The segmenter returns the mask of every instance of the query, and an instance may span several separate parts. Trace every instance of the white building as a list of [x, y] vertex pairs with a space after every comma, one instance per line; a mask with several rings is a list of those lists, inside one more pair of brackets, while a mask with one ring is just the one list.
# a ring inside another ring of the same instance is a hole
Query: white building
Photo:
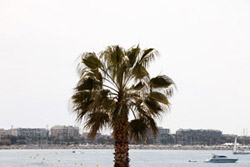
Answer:
[[49, 135], [49, 131], [45, 129], [41, 128], [31, 128], [33, 129], [29, 128], [21, 128], [17, 129], [17, 136], [33, 137], [48, 137]]
[[16, 129], [7, 129], [9, 130], [0, 129], [0, 137], [9, 136], [16, 136], [33, 137], [48, 137], [49, 133], [49, 131], [45, 129], [39, 128], [18, 128]]

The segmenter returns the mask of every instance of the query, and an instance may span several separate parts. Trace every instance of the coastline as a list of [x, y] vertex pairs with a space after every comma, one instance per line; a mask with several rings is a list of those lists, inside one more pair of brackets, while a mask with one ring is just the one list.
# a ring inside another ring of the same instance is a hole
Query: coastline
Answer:
[[[151, 150], [149, 149], [156, 150], [232, 150], [232, 147], [217, 145], [219, 146], [201, 146], [197, 145], [193, 146], [189, 145], [182, 146], [178, 145], [129, 145], [129, 149], [140, 149]], [[114, 149], [113, 145], [69, 145], [70, 146], [56, 145], [51, 146], [49, 145], [14, 145], [10, 146], [0, 146], [0, 150], [7, 150], [26, 149]], [[249, 146], [245, 147], [244, 146], [244, 150], [248, 151], [250, 148]]]

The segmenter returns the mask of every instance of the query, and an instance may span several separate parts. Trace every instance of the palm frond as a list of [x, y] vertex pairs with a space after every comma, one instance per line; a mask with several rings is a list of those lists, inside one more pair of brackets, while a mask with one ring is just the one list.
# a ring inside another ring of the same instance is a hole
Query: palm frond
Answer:
[[[165, 92], [168, 97], [172, 97], [174, 92], [173, 87], [168, 87], [165, 91]], [[178, 89], [176, 87], [175, 85], [175, 89]]]
[[147, 68], [150, 62], [152, 62], [156, 57], [157, 55], [158, 57], [158, 53], [154, 48], [151, 48], [143, 50], [142, 56], [141, 57], [139, 61], [139, 63], [143, 65], [143, 66]]
[[141, 90], [145, 85], [145, 83], [144, 83], [141, 81], [139, 82], [135, 85], [131, 85], [133, 86], [129, 89], [132, 90]]
[[105, 98], [105, 100], [104, 98], [102, 102], [102, 106], [105, 110], [106, 108], [108, 112], [109, 109], [109, 111], [114, 109], [112, 108], [115, 108], [115, 103], [116, 103], [113, 99], [109, 98]]
[[174, 84], [173, 80], [169, 77], [165, 75], [162, 75], [155, 77], [150, 80], [150, 85], [154, 88], [167, 88], [171, 85], [175, 85]]
[[87, 122], [85, 123], [85, 127], [86, 129], [90, 129], [89, 136], [91, 139], [95, 139], [94, 138], [97, 132], [103, 128], [103, 127], [108, 126], [110, 119], [109, 120], [109, 115], [107, 113], [99, 112], [93, 112], [88, 115]]
[[132, 72], [136, 79], [141, 79], [145, 77], [149, 77], [149, 73], [148, 72], [144, 66], [138, 63], [137, 63], [133, 69], [133, 71]]
[[97, 88], [101, 86], [101, 82], [97, 81], [95, 78], [91, 77], [84, 77], [86, 78], [82, 78], [78, 83], [77, 87], [75, 88], [77, 91], [90, 90]]
[[73, 103], [75, 104], [79, 104], [88, 99], [91, 97], [91, 93], [87, 90], [82, 90], [84, 91], [77, 91], [72, 97]]
[[100, 70], [92, 70], [90, 71], [85, 71], [84, 76], [84, 77], [88, 77], [93, 78], [100, 82], [101, 83], [103, 83], [103, 79], [102, 74], [98, 71]]
[[140, 49], [138, 44], [137, 47], [133, 47], [127, 50], [126, 54], [129, 60], [130, 67], [133, 67], [136, 61], [139, 56], [141, 50]]
[[163, 111], [162, 107], [161, 106], [158, 102], [151, 98], [146, 98], [144, 101], [145, 106], [148, 108], [148, 112], [151, 113], [149, 114], [155, 117], [159, 117], [160, 115]]
[[153, 91], [155, 92], [151, 92], [149, 96], [151, 96], [149, 97], [157, 101], [166, 105], [169, 105], [170, 104], [167, 97], [163, 94], [159, 92]]
[[130, 139], [133, 140], [137, 141], [138, 142], [141, 140], [139, 139], [144, 139], [146, 136], [147, 129], [147, 125], [144, 119], [133, 119], [135, 120], [131, 120], [129, 123], [129, 131]]
[[82, 63], [88, 67], [89, 68], [93, 70], [97, 70], [96, 69], [101, 67], [102, 65], [101, 61], [97, 58], [95, 53], [84, 53], [82, 56]]
[[152, 132], [154, 136], [155, 138], [158, 132], [158, 128], [156, 123], [154, 119], [151, 117], [147, 115], [145, 116], [148, 121], [148, 125], [150, 128], [150, 129]]
[[108, 46], [106, 50], [100, 54], [102, 59], [103, 58], [104, 58], [108, 64], [108, 66], [112, 67], [116, 67], [122, 63], [122, 60], [124, 56], [124, 52], [123, 48], [122, 48], [117, 45], [113, 46]]
[[77, 104], [75, 104], [73, 108], [73, 113], [74, 111], [77, 115], [76, 121], [77, 121], [81, 122], [85, 116], [89, 114], [90, 113], [90, 109], [89, 109], [91, 105], [94, 101], [93, 99], [87, 99], [89, 100], [85, 100], [84, 102]]
[[158, 128], [156, 123], [154, 119], [146, 110], [141, 107], [140, 106], [138, 110], [139, 114], [139, 118], [142, 119], [143, 119], [147, 122], [148, 132], [152, 132], [155, 137], [156, 137], [156, 136], [158, 132]]

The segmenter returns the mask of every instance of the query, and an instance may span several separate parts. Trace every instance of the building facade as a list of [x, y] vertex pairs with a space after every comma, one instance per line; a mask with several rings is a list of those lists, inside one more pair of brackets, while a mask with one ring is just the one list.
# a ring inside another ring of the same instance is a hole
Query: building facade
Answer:
[[49, 130], [41, 128], [21, 128], [17, 129], [17, 136], [32, 137], [48, 137], [49, 135]]
[[210, 129], [206, 130], [200, 129], [196, 130], [190, 129], [180, 129], [176, 131], [176, 134], [179, 135], [194, 136], [208, 136], [221, 137], [222, 133], [221, 131], [217, 130], [208, 130]]
[[7, 129], [9, 130], [0, 129], [0, 137], [11, 136], [17, 136], [17, 129]]
[[77, 127], [69, 126], [65, 126], [57, 125], [51, 128], [51, 136], [54, 137], [74, 137], [79, 136], [79, 128]]
[[159, 127], [158, 130], [158, 134], [170, 134], [170, 129], [166, 128]]

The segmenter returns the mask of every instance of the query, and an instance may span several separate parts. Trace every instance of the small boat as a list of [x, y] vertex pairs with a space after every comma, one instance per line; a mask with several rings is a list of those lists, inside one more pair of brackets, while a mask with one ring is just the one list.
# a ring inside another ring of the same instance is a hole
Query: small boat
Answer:
[[84, 152], [82, 151], [72, 151], [72, 153], [77, 153], [84, 154]]
[[237, 137], [235, 137], [234, 147], [233, 150], [233, 154], [242, 155], [246, 155], [250, 154], [250, 152], [248, 151], [241, 150], [243, 151], [237, 151]]
[[246, 151], [242, 150], [244, 151], [239, 151], [233, 152], [233, 154], [242, 155], [249, 155], [250, 153], [250, 152]]
[[235, 158], [227, 158], [227, 156], [221, 155], [213, 155], [212, 157], [204, 161], [207, 163], [234, 163], [239, 159]]

